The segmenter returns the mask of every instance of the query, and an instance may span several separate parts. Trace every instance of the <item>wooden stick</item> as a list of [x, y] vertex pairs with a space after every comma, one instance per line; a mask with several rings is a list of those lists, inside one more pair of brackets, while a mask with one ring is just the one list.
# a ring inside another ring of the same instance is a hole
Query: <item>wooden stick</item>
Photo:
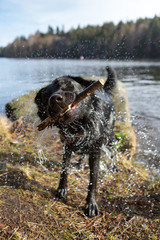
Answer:
[[83, 91], [78, 95], [77, 94], [76, 98], [71, 105], [71, 107], [75, 106], [76, 105], [80, 102], [85, 98], [101, 87], [104, 85], [105, 81], [104, 79], [99, 79], [101, 80], [96, 81], [89, 86]]
[[104, 85], [105, 81], [104, 79], [100, 79], [100, 80], [94, 82], [83, 91], [79, 94], [78, 94], [73, 102], [66, 107], [60, 112], [59, 116], [53, 117], [48, 117], [37, 126], [39, 131], [43, 130], [44, 129], [51, 124], [52, 124], [60, 117], [61, 117], [74, 106], [81, 102], [84, 99], [88, 96], [92, 94], [95, 91]]

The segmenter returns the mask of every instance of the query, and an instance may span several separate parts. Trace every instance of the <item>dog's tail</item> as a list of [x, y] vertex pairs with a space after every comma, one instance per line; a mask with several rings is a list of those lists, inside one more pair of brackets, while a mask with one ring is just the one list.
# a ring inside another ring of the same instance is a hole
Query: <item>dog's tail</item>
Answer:
[[106, 68], [108, 75], [108, 77], [103, 87], [105, 91], [111, 94], [112, 94], [112, 91], [116, 84], [117, 77], [115, 72], [111, 67], [107, 66]]

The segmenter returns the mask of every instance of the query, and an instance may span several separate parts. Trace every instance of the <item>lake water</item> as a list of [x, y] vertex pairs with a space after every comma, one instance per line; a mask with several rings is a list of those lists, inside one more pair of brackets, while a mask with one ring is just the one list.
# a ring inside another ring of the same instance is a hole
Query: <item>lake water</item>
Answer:
[[107, 65], [111, 66], [116, 70], [118, 78], [123, 81], [127, 88], [131, 114], [131, 119], [135, 130], [137, 134], [138, 147], [136, 160], [140, 162], [152, 171], [152, 176], [158, 176], [160, 172], [160, 62], [146, 61], [117, 61], [95, 60], [70, 60], [24, 59], [14, 59], [0, 58], [0, 113], [5, 115], [5, 104], [12, 100], [12, 99], [35, 89], [39, 88], [48, 83], [57, 77], [64, 75], [97, 76], [106, 76], [105, 66]]

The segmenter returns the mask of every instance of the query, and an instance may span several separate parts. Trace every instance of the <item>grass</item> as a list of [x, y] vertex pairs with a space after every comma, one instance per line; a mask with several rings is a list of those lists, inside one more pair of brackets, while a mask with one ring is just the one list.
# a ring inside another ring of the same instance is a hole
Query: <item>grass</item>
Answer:
[[[45, 133], [44, 136], [34, 133], [31, 125], [23, 123], [21, 129], [10, 132], [11, 123], [5, 118], [0, 118], [0, 161], [6, 163], [6, 167], [0, 169], [0, 239], [39, 239], [112, 239], [160, 239], [160, 181], [157, 179], [153, 181], [149, 180], [147, 172], [140, 166], [134, 163], [133, 158], [133, 148], [131, 148], [131, 137], [124, 132], [125, 127], [116, 126], [117, 148], [116, 161], [117, 171], [112, 171], [108, 160], [106, 160], [109, 171], [101, 170], [99, 176], [97, 199], [100, 209], [100, 215], [93, 218], [87, 218], [83, 213], [87, 191], [89, 173], [89, 169], [86, 162], [84, 168], [78, 171], [72, 169], [69, 176], [68, 196], [66, 201], [60, 201], [55, 198], [55, 193], [58, 183], [60, 174], [62, 153], [62, 147], [55, 128], [54, 135]], [[105, 161], [105, 156], [102, 156], [102, 161]], [[126, 146], [129, 147], [125, 152]]]

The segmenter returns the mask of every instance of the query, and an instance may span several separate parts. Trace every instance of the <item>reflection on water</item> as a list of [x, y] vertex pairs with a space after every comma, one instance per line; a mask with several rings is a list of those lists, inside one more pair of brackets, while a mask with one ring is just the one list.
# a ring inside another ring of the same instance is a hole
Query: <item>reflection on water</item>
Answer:
[[47, 84], [58, 76], [65, 75], [97, 76], [106, 76], [105, 66], [108, 65], [112, 66], [117, 72], [118, 78], [124, 82], [127, 88], [133, 125], [137, 133], [138, 149], [137, 156], [137, 160], [141, 162], [146, 166], [149, 165], [152, 169], [154, 174], [158, 174], [160, 155], [160, 101], [159, 103], [160, 95], [160, 62], [146, 61], [116, 61], [94, 60], [59, 60], [35, 59], [31, 60], [25, 59], [2, 59], [1, 57], [0, 62], [1, 69], [0, 76], [0, 112], [5, 113], [5, 104], [14, 98]]

